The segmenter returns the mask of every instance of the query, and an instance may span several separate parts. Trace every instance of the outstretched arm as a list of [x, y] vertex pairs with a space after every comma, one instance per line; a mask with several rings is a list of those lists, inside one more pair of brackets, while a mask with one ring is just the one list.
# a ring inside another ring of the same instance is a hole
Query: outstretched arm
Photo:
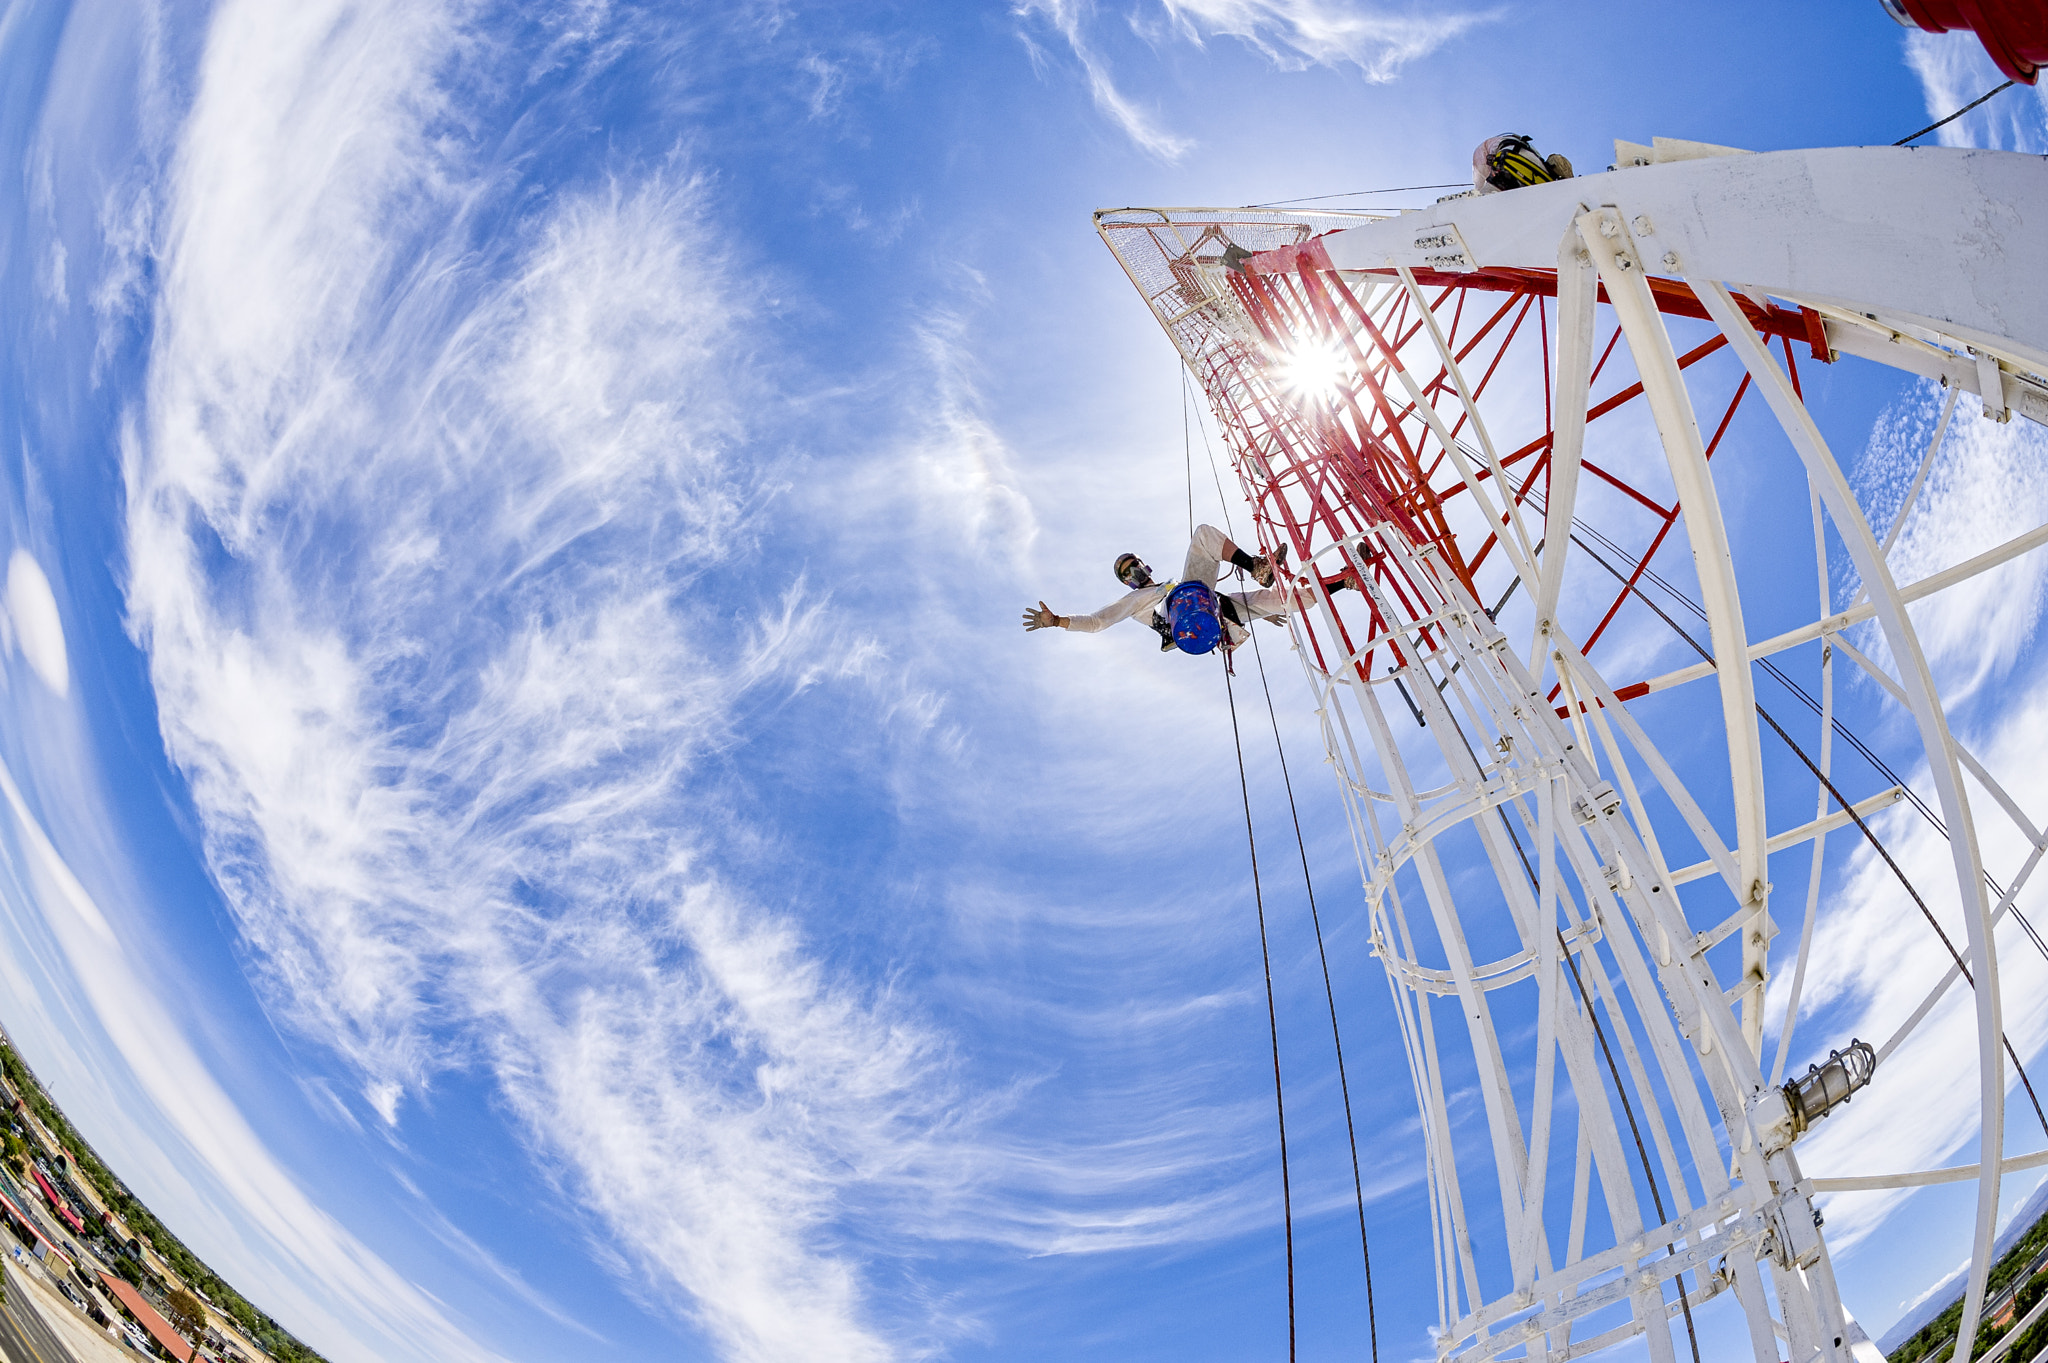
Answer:
[[1041, 600], [1035, 609], [1026, 609], [1023, 613], [1023, 628], [1028, 631], [1054, 627], [1065, 628], [1069, 620], [1055, 613]]
[[1035, 609], [1024, 611], [1023, 622], [1025, 630], [1032, 630], [1056, 627], [1079, 633], [1095, 633], [1141, 612], [1155, 607], [1167, 596], [1167, 585], [1155, 585], [1131, 591], [1117, 601], [1093, 613], [1067, 616], [1056, 614], [1041, 600]]

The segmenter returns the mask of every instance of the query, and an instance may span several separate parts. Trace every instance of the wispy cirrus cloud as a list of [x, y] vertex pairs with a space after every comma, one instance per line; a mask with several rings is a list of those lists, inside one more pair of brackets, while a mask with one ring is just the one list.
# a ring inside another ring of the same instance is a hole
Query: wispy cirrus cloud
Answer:
[[1421, 59], [1494, 16], [1496, 12], [1390, 12], [1378, 6], [1348, 3], [1344, 0], [1160, 0], [1174, 25], [1197, 44], [1210, 35], [1234, 37], [1251, 45], [1283, 69], [1298, 69], [1312, 65], [1355, 67], [1369, 82], [1382, 83], [1395, 79], [1405, 65]]
[[[1989, 423], [1974, 395], [1958, 396], [1940, 446], [1928, 457], [1947, 393], [1924, 381], [1909, 387], [1880, 414], [1854, 471], [1859, 495], [1880, 538], [1899, 528], [1889, 565], [1900, 583], [1915, 582], [2048, 521], [2047, 430], [2016, 415], [2009, 423]], [[2040, 655], [2039, 621], [2048, 599], [2048, 561], [2038, 549], [1910, 608], [1956, 735], [2035, 825], [2048, 821], [2048, 783], [2030, 758], [2048, 738], [2048, 709], [2037, 696], [2002, 685]], [[1973, 1159], [1980, 1118], [1977, 1064], [1956, 1062], [1978, 1051], [1970, 988], [1958, 981], [1890, 1058], [1870, 1089], [1801, 1145], [1802, 1160], [1815, 1175], [1893, 1172]], [[1805, 1018], [1826, 1018], [1828, 1033], [1883, 1040], [1904, 1022], [1949, 968], [1949, 959], [1897, 877], [1865, 844], [1834, 845], [1848, 862], [1821, 916], [1801, 1009], [1803, 1035], [1815, 1034]], [[1905, 34], [1905, 64], [1919, 78], [1929, 116], [1945, 116], [2002, 81], [1972, 34]], [[1901, 809], [1872, 821], [1887, 848], [1959, 946], [1966, 941], [1948, 839], [1914, 813]], [[2022, 1058], [2034, 1057], [2048, 1040], [2048, 963], [2009, 914], [1996, 933], [2005, 1033]], [[2011, 91], [1939, 131], [1942, 143], [2039, 152], [2048, 143], [2039, 92]], [[1985, 870], [2001, 884], [2011, 886], [2032, 851], [2030, 837], [1975, 780], [1965, 781]], [[1831, 1197], [1828, 1212], [1832, 1240], [1845, 1249], [1877, 1231], [1912, 1193], [1909, 1189]], [[2010, 1077], [2005, 1130], [2016, 1134], [2037, 1125], [2035, 1115]], [[1852, 637], [1878, 666], [1897, 673], [1881, 632], [1867, 624]], [[1838, 657], [1848, 687], [1876, 698], [1882, 688]], [[1836, 590], [1845, 602], [1862, 584], [1844, 570]], [[1788, 974], [1773, 982], [1771, 1007], [1782, 1010]], [[1925, 764], [1916, 764], [1907, 782], [1927, 792]], [[2039, 901], [2031, 888], [2017, 900], [2020, 913]], [[1910, 508], [1905, 502], [1925, 466], [1924, 484]]]
[[[1936, 35], [1915, 29], [1903, 35], [1906, 64], [1920, 82], [1929, 119], [1944, 118], [2006, 81], [1973, 33], [1965, 30]], [[2001, 148], [2036, 154], [2048, 149], [2048, 93], [2038, 87], [2010, 89], [1931, 135], [1939, 145]]]
[[[1962, 395], [1911, 508], [1904, 501], [1927, 457], [1945, 395], [1932, 383], [1912, 385], [1879, 416], [1856, 472], [1860, 495], [1881, 538], [1904, 515], [1890, 563], [1900, 583], [1917, 581], [2048, 521], [2048, 478], [2040, 473], [2048, 432], [2019, 417], [2004, 425], [1986, 421], [1974, 396]], [[2048, 594], [2048, 562], [2037, 550], [1914, 606], [1910, 611], [1960, 744], [1977, 756], [2020, 809], [2038, 824], [2048, 817], [2048, 785], [2032, 761], [2014, 759], [2048, 743], [2048, 705], [2001, 685], [2040, 653], [2038, 625]], [[1851, 832], [1834, 834], [1828, 849], [1844, 869], [1824, 901], [1802, 998], [1796, 1057], [1856, 1034], [1882, 1045], [1950, 968], [1949, 958], [1895, 873]], [[1976, 1065], [1956, 1060], [1976, 1053], [1971, 989], [1958, 981], [1890, 1058], [1868, 1092], [1800, 1145], [1802, 1161], [1817, 1176], [1894, 1172], [1974, 1159], [1967, 1145], [1980, 1128]], [[1959, 949], [1967, 940], [1948, 840], [1915, 812], [1901, 808], [1871, 822], [1889, 851]], [[1996, 931], [2005, 1033], [2024, 1059], [2048, 1042], [2048, 962], [2009, 915]], [[2033, 850], [2030, 840], [1986, 790], [1966, 782], [1984, 868], [2002, 886], [2010, 886]], [[1880, 1229], [1912, 1190], [1836, 1195], [1828, 1214], [1833, 1240], [1845, 1249]], [[1861, 692], [1904, 721], [1879, 685], [1838, 654], [1837, 693]], [[1852, 639], [1878, 667], [1897, 671], [1881, 634], [1867, 624]], [[2038, 1122], [2017, 1087], [2008, 1098], [2006, 1130], [2020, 1133]], [[1907, 783], [1924, 793], [1930, 790], [1924, 762], [1906, 774]], [[1774, 981], [1770, 1007], [1782, 1011], [1789, 970]], [[1860, 586], [1850, 573], [1839, 591], [1844, 601]], [[2018, 902], [2023, 914], [2038, 900], [2031, 886]]]
[[[1038, 516], [1020, 485], [1015, 451], [986, 414], [970, 338], [971, 314], [958, 308], [936, 308], [922, 315], [914, 333], [922, 385], [906, 409], [911, 425], [881, 456], [858, 467], [847, 482], [830, 484], [824, 494], [839, 508], [845, 536], [857, 539], [867, 527], [887, 527], [885, 538], [894, 542], [913, 535], [922, 555], [961, 555], [966, 561], [1016, 572], [1023, 564], [1039, 532]], [[933, 626], [951, 631], [957, 624], [941, 620]], [[859, 514], [844, 514], [849, 505], [859, 507]]]
[[1094, 104], [1131, 140], [1149, 154], [1172, 163], [1193, 148], [1193, 141], [1163, 128], [1156, 116], [1131, 98], [1118, 85], [1107, 62], [1087, 32], [1092, 9], [1085, 0], [1020, 0], [1014, 11], [1018, 15], [1043, 17], [1065, 41], [1084, 71]]
[[59, 698], [69, 693], [70, 671], [61, 618], [48, 580], [34, 556], [18, 548], [11, 555], [5, 572], [4, 609], [0, 609], [0, 649], [10, 654], [18, 648], [36, 676]]
[[[1231, 37], [1247, 43], [1284, 71], [1316, 66], [1351, 66], [1372, 83], [1392, 82], [1404, 68], [1493, 17], [1493, 12], [1392, 13], [1376, 5], [1340, 0], [1158, 0], [1167, 30], [1200, 47], [1212, 37]], [[1096, 107], [1142, 150], [1165, 161], [1176, 162], [1194, 147], [1193, 140], [1171, 130], [1117, 79], [1093, 32], [1095, 10], [1092, 0], [1016, 0], [1014, 14], [1041, 19], [1058, 33], [1080, 64]], [[1145, 33], [1147, 14], [1143, 10], [1129, 17], [1130, 26]]]
[[[1801, 1002], [1801, 1021], [1791, 1074], [1852, 1035], [1880, 1045], [1906, 1020], [1950, 968], [1949, 958], [1891, 868], [1861, 843], [1842, 843], [1851, 834], [1835, 833], [1830, 850], [1847, 863], [1825, 900]], [[1971, 988], [1959, 980], [1883, 1066], [1870, 1088], [1800, 1143], [1801, 1164], [1815, 1177], [1879, 1174], [1972, 1162], [1979, 1123], [1977, 1045]], [[1872, 822], [1888, 850], [1961, 950], [1966, 941], [1947, 839], [1912, 811], [1902, 810]], [[2036, 1056], [2048, 1038], [2048, 964], [2008, 916], [1997, 932], [2004, 1032], [2023, 1057]], [[2002, 754], [2035, 752], [2048, 737], [2048, 708], [2036, 698], [1999, 717], [1994, 726], [1965, 735], [2012, 797], [2036, 818], [2048, 807], [2048, 785], [2031, 763], [2003, 761]], [[1972, 788], [1976, 829], [1986, 868], [2002, 884], [2009, 884], [2031, 850], [2026, 837], [1986, 795]], [[1845, 1249], [1880, 1229], [1913, 1189], [1831, 1196], [1827, 1210], [1831, 1242]], [[2019, 1149], [2034, 1148], [2039, 1122], [2011, 1076], [2005, 1124]], [[1925, 791], [1925, 772], [1911, 772], [1907, 779]], [[1774, 986], [1774, 1006], [1782, 1007], [1782, 990]]]
[[[1975, 395], [1961, 394], [1931, 461], [1929, 450], [1948, 394], [1924, 380], [1900, 396], [1880, 416], [1857, 472], [1875, 529], [1882, 539], [1897, 524], [1897, 538], [1888, 562], [1899, 583], [1918, 582], [2048, 521], [2048, 480], [2038, 473], [2048, 455], [2048, 430], [2017, 415], [2008, 424], [1987, 421]], [[2035, 639], [2044, 607], [2048, 607], [2048, 561], [2029, 553], [1912, 608], [1915, 624], [1950, 706], [1963, 706], [2007, 676]], [[1870, 624], [1853, 635], [1874, 660], [1892, 666], [1882, 633]], [[1842, 600], [1860, 590], [1861, 582], [1845, 571]], [[1905, 500], [1925, 466], [1923, 485], [1910, 508]]]
[[665, 166], [559, 193], [502, 263], [471, 252], [463, 214], [492, 193], [498, 168], [470, 162], [439, 136], [446, 62], [490, 57], [458, 10], [230, 5], [221, 10], [171, 186], [148, 404], [126, 445], [129, 623], [148, 653], [167, 750], [189, 780], [213, 870], [265, 976], [271, 1007], [348, 1060], [365, 1104], [389, 1125], [451, 1068], [481, 1068], [619, 1266], [668, 1311], [683, 1305], [732, 1358], [878, 1359], [892, 1348], [871, 1322], [860, 1265], [827, 1230], [852, 1205], [914, 1161], [947, 1102], [944, 1044], [881, 989], [825, 965], [790, 918], [714, 869], [721, 752], [749, 695], [862, 674], [860, 641], [809, 655], [831, 631], [825, 597], [771, 593], [736, 615], [701, 592], [757, 533], [758, 469], [736, 459], [759, 387], [744, 326], [752, 299], [716, 247], [697, 182]]
[[[1028, 932], [1090, 944], [1072, 963], [1133, 1006], [1118, 1012], [1017, 1001], [1042, 988], [1042, 959], [1025, 956], [976, 1016], [1009, 1011], [1012, 1069], [980, 1068], [890, 962], [815, 940], [837, 929], [771, 872], [810, 831], [750, 815], [789, 794], [752, 761], [764, 747], [795, 763], [806, 738], [760, 718], [841, 688], [860, 708], [817, 744], [858, 744], [875, 727], [922, 735], [943, 726], [951, 642], [989, 679], [978, 625], [960, 623], [959, 584], [1018, 567], [1037, 527], [953, 313], [929, 312], [905, 363], [926, 373], [904, 441], [878, 481], [849, 461], [820, 475], [816, 525], [782, 523], [797, 463], [773, 414], [791, 405], [766, 308], [723, 241], [710, 189], [673, 156], [549, 185], [541, 196], [447, 129], [477, 117], [447, 87], [505, 74], [464, 10], [334, 5], [285, 15], [252, 3], [223, 7], [166, 192], [148, 217], [158, 285], [147, 394], [124, 441], [128, 627], [147, 653], [165, 747], [188, 781], [210, 861], [273, 1013], [344, 1060], [362, 1121], [401, 1139], [440, 1084], [480, 1075], [589, 1239], [588, 1251], [656, 1312], [690, 1315], [725, 1358], [883, 1359], [918, 1350], [947, 1311], [876, 1284], [935, 1243], [969, 1241], [1049, 1254], [1182, 1244], [1273, 1220], [1274, 1188], [1252, 1181], [1260, 1105], [1216, 1096], [1205, 1047], [1233, 995], [1178, 979], [1184, 949], [1245, 962], [1236, 938], [1188, 947], [1205, 905], [1174, 904], [1138, 929], [1088, 896], [1086, 931], [1037, 919]], [[891, 552], [945, 557], [954, 576], [910, 609], [901, 590], [859, 619], [839, 599], [862, 589], [808, 570], [813, 529], [856, 539], [849, 517], [903, 534]], [[1052, 1087], [1042, 1042], [1097, 1055], [1110, 1036], [1112, 1060], [1058, 1100], [1069, 1120], [1000, 1124], [1029, 1091]], [[1074, 759], [1096, 788], [1133, 768], [1133, 747], [1173, 722], [1162, 712], [1095, 725], [1116, 738]], [[917, 774], [963, 806], [995, 798], [985, 773]], [[598, 24], [589, 60], [614, 58]]]

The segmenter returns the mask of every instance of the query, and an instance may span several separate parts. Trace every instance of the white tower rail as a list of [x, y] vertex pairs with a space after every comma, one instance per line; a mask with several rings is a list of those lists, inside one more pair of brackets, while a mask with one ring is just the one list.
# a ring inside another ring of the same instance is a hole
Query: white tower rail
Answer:
[[[1900, 584], [1886, 562], [1897, 528], [1873, 527], [1801, 398], [1799, 368], [1850, 357], [1941, 380], [1950, 394], [1977, 394], [1987, 419], [2048, 421], [2048, 168], [2038, 157], [1949, 149], [1836, 149], [1754, 155], [1664, 141], [1624, 151], [1629, 168], [1387, 216], [1172, 209], [1100, 211], [1096, 225], [1207, 395], [1267, 548], [1291, 546], [1305, 605], [1291, 624], [1351, 818], [1375, 946], [1394, 991], [1426, 1145], [1441, 1360], [1568, 1360], [1637, 1336], [1665, 1363], [1700, 1309], [1741, 1311], [1757, 1363], [1875, 1354], [1845, 1314], [1795, 1141], [1814, 1111], [1795, 1111], [1761, 1043], [1775, 921], [1769, 858], [1852, 823], [1820, 786], [1816, 815], [1768, 818], [1754, 669], [1773, 654], [1821, 640], [1825, 731], [1835, 655], [1864, 667], [1910, 718], [1953, 853], [1953, 877], [1918, 890], [1963, 931], [1973, 994], [1982, 1127], [1972, 1261], [1955, 1356], [1966, 1363], [1983, 1303], [1998, 1204], [2007, 1081], [1993, 928], [2032, 873], [2048, 840], [1957, 740], [1907, 608], [2048, 541], [2044, 526], [1926, 580]], [[1769, 639], [1749, 638], [1712, 454], [1745, 399], [1766, 405], [1865, 589], [1849, 610], [1833, 610], [1818, 512], [1819, 592], [1813, 624]], [[1596, 647], [1659, 550], [1680, 574], [1688, 546], [1710, 660], [1658, 678], [1608, 677]], [[1696, 681], [1689, 745], [1708, 736], [1719, 753], [1682, 781], [1627, 702]], [[2035, 849], [1997, 904], [1987, 893], [1964, 769]], [[1821, 879], [1818, 848], [1805, 894], [1780, 915], [1800, 931], [1789, 1030], [1810, 953]], [[1898, 676], [1875, 667], [1840, 632], [1874, 618]], [[1653, 805], [1698, 848], [1674, 867], [1652, 821]], [[1878, 1053], [1888, 1057], [1961, 975], [1954, 972]], [[1860, 818], [1903, 795], [1866, 787], [1849, 793]], [[1475, 1086], [1484, 1121], [1456, 1122], [1453, 1093]], [[1904, 1172], [1829, 1188], [1935, 1182], [1940, 1173]], [[1592, 513], [1637, 547], [1579, 533]]]

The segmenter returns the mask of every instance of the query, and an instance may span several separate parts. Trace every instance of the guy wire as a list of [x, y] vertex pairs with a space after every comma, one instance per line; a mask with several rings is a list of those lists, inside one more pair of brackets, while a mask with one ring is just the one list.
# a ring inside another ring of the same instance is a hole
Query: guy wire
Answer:
[[[1855, 824], [1903, 886], [1944, 945], [1964, 979], [1975, 989], [1975, 980], [1957, 949], [1909, 878], [1849, 801], [1759, 702], [1754, 709], [1828, 791], [1830, 795]], [[1646, 594], [1632, 584], [1627, 588], [1709, 663], [1714, 661], [1712, 654]], [[2048, 1117], [2008, 1036], [2001, 1032], [2001, 1039], [2043, 1127], [2048, 1134]], [[1574, 542], [1605, 570], [1627, 583], [1619, 572], [1574, 535]]]
[[1905, 146], [1921, 137], [1942, 127], [1972, 110], [2013, 85], [2015, 81], [2009, 79], [1952, 113], [1930, 125], [1893, 143], [1892, 146]]
[[[1830, 721], [1833, 729], [1891, 784], [1900, 788], [1906, 798], [1929, 824], [1946, 839], [1950, 836], [1945, 822], [1905, 780], [1837, 716]], [[1819, 716], [1823, 709], [1810, 693], [1769, 658], [1757, 659], [1758, 666]], [[1651, 569], [1644, 568], [1641, 578], [1657, 586], [1704, 621], [1706, 615], [1699, 604]], [[2008, 910], [2029, 939], [2048, 960], [2048, 942], [2015, 903]], [[1598, 530], [1577, 520], [1573, 523], [1633, 568], [1640, 563]], [[1985, 869], [1984, 881], [1996, 899], [2005, 900], [2006, 889]], [[1599, 563], [1600, 557], [1574, 534], [1572, 541]], [[1611, 566], [1601, 562], [1601, 566], [1624, 582]]]

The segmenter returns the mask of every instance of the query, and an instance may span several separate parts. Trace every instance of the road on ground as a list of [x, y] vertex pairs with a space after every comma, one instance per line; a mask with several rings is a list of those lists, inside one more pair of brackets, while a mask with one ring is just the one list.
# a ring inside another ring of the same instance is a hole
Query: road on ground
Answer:
[[4, 1265], [5, 1301], [0, 1307], [0, 1356], [4, 1356], [5, 1363], [74, 1363], [74, 1356], [55, 1336], [32, 1303], [12, 1266]]

